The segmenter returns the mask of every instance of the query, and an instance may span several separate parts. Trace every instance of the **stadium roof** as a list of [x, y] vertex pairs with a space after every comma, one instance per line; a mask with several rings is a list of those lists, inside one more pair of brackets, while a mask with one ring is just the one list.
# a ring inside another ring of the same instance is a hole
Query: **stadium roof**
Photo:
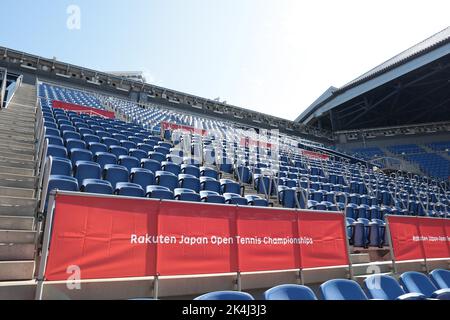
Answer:
[[[450, 27], [447, 28], [397, 55], [346, 84], [340, 88], [331, 87], [299, 116], [295, 121], [335, 131], [373, 127], [421, 123], [435, 120], [429, 113], [427, 117], [418, 119], [401, 117], [396, 111], [402, 110], [404, 106], [408, 104], [407, 110], [414, 110], [420, 113], [424, 108], [430, 110], [431, 107], [440, 121], [445, 120], [450, 120], [450, 111], [448, 107], [450, 70]], [[446, 119], [440, 117], [441, 113], [447, 115]]]

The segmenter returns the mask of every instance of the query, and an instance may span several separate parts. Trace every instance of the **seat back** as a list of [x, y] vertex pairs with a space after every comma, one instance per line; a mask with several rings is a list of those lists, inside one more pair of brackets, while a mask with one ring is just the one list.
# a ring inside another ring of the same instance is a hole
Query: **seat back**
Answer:
[[405, 293], [404, 291], [396, 280], [390, 276], [386, 275], [375, 274], [375, 275], [370, 276], [363, 281], [367, 289], [370, 299], [392, 300], [396, 299]]
[[111, 184], [109, 181], [96, 179], [84, 179], [81, 187], [81, 191], [84, 192], [90, 193], [101, 194], [109, 195], [113, 193], [113, 189]]
[[430, 277], [432, 281], [437, 288], [443, 289], [450, 288], [450, 272], [449, 270], [441, 269], [435, 269], [430, 273]]
[[264, 292], [263, 296], [265, 300], [318, 300], [316, 296], [313, 291], [309, 288], [305, 286], [301, 285], [289, 284], [281, 285], [272, 288]]
[[327, 281], [320, 286], [320, 291], [322, 296], [324, 300], [367, 300], [367, 296], [361, 288], [358, 283], [352, 280], [344, 279], [335, 279]]
[[413, 271], [405, 272], [400, 276], [400, 282], [402, 286], [407, 292], [412, 293], [420, 293], [424, 295], [429, 298], [437, 289], [436, 287], [427, 276], [419, 272]]
[[213, 292], [205, 294], [195, 298], [194, 300], [246, 300], [250, 301], [255, 299], [249, 294], [244, 292], [234, 291], [216, 291], [218, 292]]

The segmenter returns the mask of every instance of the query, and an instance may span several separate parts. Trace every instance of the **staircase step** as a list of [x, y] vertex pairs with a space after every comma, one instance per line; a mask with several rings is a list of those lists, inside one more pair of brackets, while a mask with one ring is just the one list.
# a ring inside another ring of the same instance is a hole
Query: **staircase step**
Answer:
[[0, 300], [35, 300], [36, 280], [29, 280], [27, 281], [10, 281], [0, 282]]
[[34, 169], [27, 169], [14, 167], [0, 166], [0, 175], [5, 174], [17, 175], [26, 177], [30, 177], [34, 175]]
[[15, 127], [11, 125], [2, 125], [0, 128], [0, 134], [8, 134], [17, 135], [15, 134], [26, 136], [30, 136], [30, 135], [34, 137], [35, 130], [33, 129], [35, 128], [25, 128]]
[[391, 272], [392, 266], [392, 262], [390, 261], [381, 261], [379, 262], [363, 263], [357, 264], [353, 264], [352, 267], [354, 276], [364, 275], [376, 273], [380, 273]]
[[28, 154], [17, 152], [19, 150], [13, 150], [9, 151], [5, 150], [1, 150], [4, 148], [0, 148], [0, 155], [5, 158], [19, 159], [30, 160], [34, 160], [34, 154]]
[[25, 198], [21, 198], [4, 196], [0, 196], [0, 215], [13, 216], [19, 216], [34, 217], [36, 213], [37, 209], [37, 203], [38, 203], [36, 199]]
[[31, 156], [34, 157], [34, 148], [23, 148], [16, 145], [15, 146], [13, 142], [11, 145], [7, 147], [3, 146], [0, 145], [0, 154], [6, 157], [5, 153], [6, 154], [16, 154], [21, 156], [23, 155], [27, 157]]
[[0, 196], [18, 197], [21, 198], [33, 198], [35, 195], [35, 190], [33, 189], [18, 188], [6, 187], [0, 186]]
[[35, 242], [36, 231], [22, 230], [0, 230], [0, 244], [34, 244]]
[[14, 143], [12, 142], [17, 142], [26, 144], [30, 144], [34, 145], [36, 140], [34, 134], [28, 134], [24, 135], [16, 134], [10, 133], [12, 132], [2, 133], [0, 131], [0, 141], [9, 142]]
[[9, 126], [7, 127], [15, 126], [16, 128], [20, 128], [26, 130], [34, 129], [35, 127], [35, 123], [34, 119], [31, 119], [31, 121], [23, 121], [16, 119], [18, 118], [13, 119], [9, 117], [5, 117], [4, 115], [0, 113], [0, 126], [4, 127]]
[[350, 255], [351, 261], [354, 264], [369, 263], [370, 261], [370, 255], [367, 253], [361, 253], [359, 254], [352, 254]]
[[37, 178], [36, 178], [32, 176], [27, 176], [15, 174], [10, 174], [0, 173], [0, 186], [6, 187], [19, 188], [34, 189], [36, 188], [36, 184]]
[[29, 244], [0, 244], [0, 261], [17, 261], [30, 260], [34, 259], [35, 251], [35, 243]]
[[31, 169], [34, 169], [37, 163], [33, 160], [20, 159], [14, 158], [4, 157], [0, 154], [0, 164], [2, 164], [2, 166]]
[[9, 148], [24, 150], [29, 150], [34, 153], [35, 147], [35, 143], [34, 141], [24, 142], [15, 141], [7, 140], [0, 140], [0, 148], [8, 149]]
[[[361, 285], [365, 284], [364, 283], [364, 280], [368, 278], [369, 277], [374, 275], [374, 273], [370, 274], [369, 274], [354, 276], [353, 279]], [[386, 272], [384, 273], [377, 273], [377, 275], [384, 275], [391, 276], [394, 274], [391, 272]]]
[[24, 261], [0, 261], [0, 281], [26, 280], [32, 280], [35, 266], [34, 260], [26, 260]]
[[34, 217], [9, 216], [0, 216], [0, 230], [23, 230], [30, 231], [33, 229], [34, 225]]

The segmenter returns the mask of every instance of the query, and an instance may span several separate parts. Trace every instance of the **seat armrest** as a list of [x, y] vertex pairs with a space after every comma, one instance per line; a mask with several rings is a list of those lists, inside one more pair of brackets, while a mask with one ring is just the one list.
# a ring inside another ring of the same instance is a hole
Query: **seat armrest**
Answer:
[[426, 300], [426, 296], [422, 295], [424, 294], [416, 293], [406, 293], [408, 294], [404, 294], [396, 298], [398, 299], [395, 300]]
[[448, 288], [446, 289], [441, 289], [434, 292], [431, 296], [431, 298], [435, 298], [441, 300], [450, 300], [450, 289]]

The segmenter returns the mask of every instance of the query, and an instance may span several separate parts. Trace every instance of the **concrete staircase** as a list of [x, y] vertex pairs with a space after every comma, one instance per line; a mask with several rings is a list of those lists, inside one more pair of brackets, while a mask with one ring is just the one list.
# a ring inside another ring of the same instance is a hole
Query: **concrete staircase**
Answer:
[[37, 186], [35, 148], [36, 87], [31, 85], [23, 84], [18, 89], [8, 108], [0, 110], [0, 281], [32, 280], [35, 267], [35, 238], [36, 234], [34, 224], [37, 205], [36, 192]]

